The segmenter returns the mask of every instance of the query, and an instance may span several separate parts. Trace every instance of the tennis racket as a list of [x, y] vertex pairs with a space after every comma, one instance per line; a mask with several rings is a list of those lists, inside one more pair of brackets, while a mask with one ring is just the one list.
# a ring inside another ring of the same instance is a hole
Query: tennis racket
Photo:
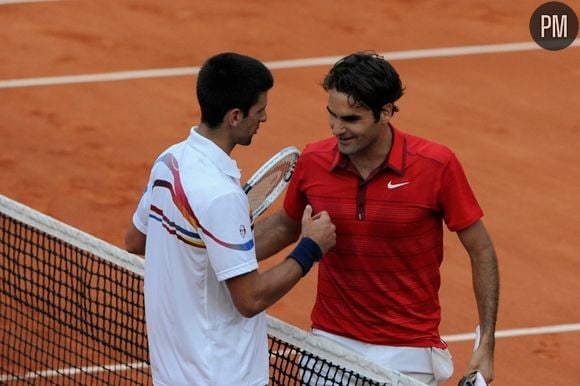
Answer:
[[291, 178], [297, 161], [300, 154], [299, 150], [294, 146], [290, 146], [283, 149], [261, 166], [243, 186], [244, 191], [247, 195], [249, 201], [252, 221], [265, 212], [284, 190]]

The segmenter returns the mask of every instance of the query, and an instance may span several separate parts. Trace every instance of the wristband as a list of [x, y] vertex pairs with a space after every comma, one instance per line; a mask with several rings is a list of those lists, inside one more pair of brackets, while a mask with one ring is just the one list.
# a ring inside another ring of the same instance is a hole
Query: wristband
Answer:
[[303, 271], [303, 277], [307, 274], [314, 264], [315, 262], [319, 261], [322, 256], [322, 252], [319, 246], [316, 242], [311, 239], [307, 237], [303, 237], [295, 248], [288, 257], [293, 259], [297, 261], [301, 267]]

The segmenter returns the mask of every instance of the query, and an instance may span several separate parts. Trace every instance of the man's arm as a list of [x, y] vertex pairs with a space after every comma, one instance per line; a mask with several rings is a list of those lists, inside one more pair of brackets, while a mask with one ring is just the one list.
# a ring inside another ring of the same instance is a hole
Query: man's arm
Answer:
[[254, 225], [254, 236], [256, 244], [256, 255], [259, 262], [277, 253], [287, 246], [298, 240], [301, 230], [301, 223], [290, 218], [283, 208], [268, 217]]
[[467, 228], [458, 232], [458, 236], [469, 255], [471, 260], [473, 286], [478, 309], [481, 337], [479, 348], [475, 350], [469, 363], [466, 373], [478, 369], [489, 384], [495, 378], [493, 362], [494, 360], [495, 332], [499, 298], [499, 277], [497, 257], [490, 237], [481, 220], [480, 220]]
[[144, 255], [145, 253], [146, 235], [141, 232], [131, 223], [126, 233], [125, 238], [125, 248], [128, 252], [141, 255]]
[[291, 253], [289, 257], [279, 264], [262, 273], [254, 271], [228, 279], [226, 282], [234, 304], [240, 313], [246, 317], [251, 317], [261, 312], [273, 304], [288, 292], [308, 271], [312, 265], [316, 261], [330, 248], [334, 245], [336, 240], [335, 229], [327, 212], [322, 212], [312, 217], [312, 208], [308, 205], [304, 211], [303, 218], [301, 223], [302, 231], [302, 238], [295, 250]]

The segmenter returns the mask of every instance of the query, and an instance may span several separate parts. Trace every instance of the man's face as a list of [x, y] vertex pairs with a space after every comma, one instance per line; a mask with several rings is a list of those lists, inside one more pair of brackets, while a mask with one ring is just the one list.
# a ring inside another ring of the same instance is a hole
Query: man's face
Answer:
[[257, 102], [250, 109], [246, 117], [245, 117], [240, 121], [236, 130], [236, 143], [240, 145], [246, 146], [250, 144], [253, 136], [256, 134], [259, 128], [260, 124], [267, 121], [267, 115], [266, 110], [268, 99], [267, 91], [260, 95]]
[[363, 106], [353, 105], [346, 94], [334, 90], [329, 90], [327, 110], [329, 115], [329, 122], [331, 130], [338, 140], [338, 148], [340, 152], [346, 155], [361, 155], [369, 149], [379, 136], [384, 133], [384, 126], [385, 122], [375, 122], [374, 116], [371, 110]]

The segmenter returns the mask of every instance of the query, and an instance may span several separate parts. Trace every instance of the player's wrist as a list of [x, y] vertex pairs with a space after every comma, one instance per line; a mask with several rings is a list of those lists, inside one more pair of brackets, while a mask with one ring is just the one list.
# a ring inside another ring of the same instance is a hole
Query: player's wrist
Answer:
[[305, 276], [316, 262], [319, 261], [322, 256], [322, 251], [318, 244], [315, 241], [308, 237], [303, 237], [288, 257], [294, 259], [301, 267], [303, 272], [303, 276]]

